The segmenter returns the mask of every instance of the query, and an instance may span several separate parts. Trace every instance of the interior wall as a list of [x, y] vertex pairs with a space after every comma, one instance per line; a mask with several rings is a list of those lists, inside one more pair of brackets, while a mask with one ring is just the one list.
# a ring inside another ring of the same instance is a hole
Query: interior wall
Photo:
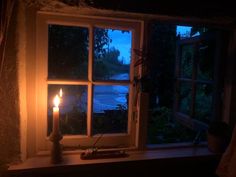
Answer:
[[17, 5], [15, 5], [13, 11], [10, 22], [9, 28], [5, 37], [6, 43], [5, 50], [5, 54], [2, 59], [1, 64], [1, 69], [2, 71], [0, 77], [0, 177], [3, 170], [8, 163], [18, 161], [20, 153], [20, 148], [19, 141], [20, 143], [19, 128], [19, 104], [18, 99], [17, 64], [16, 55], [17, 57], [17, 50], [16, 37], [17, 39], [16, 30], [17, 21], [16, 18], [17, 10]]

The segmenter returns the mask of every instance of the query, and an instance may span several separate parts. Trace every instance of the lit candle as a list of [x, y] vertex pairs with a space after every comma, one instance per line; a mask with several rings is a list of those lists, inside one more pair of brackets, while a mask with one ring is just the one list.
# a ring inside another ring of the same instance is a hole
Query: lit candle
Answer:
[[59, 94], [60, 98], [62, 98], [63, 94], [62, 89], [60, 89]]
[[58, 95], [56, 95], [54, 99], [53, 115], [53, 133], [55, 134], [59, 134], [59, 109], [60, 99]]

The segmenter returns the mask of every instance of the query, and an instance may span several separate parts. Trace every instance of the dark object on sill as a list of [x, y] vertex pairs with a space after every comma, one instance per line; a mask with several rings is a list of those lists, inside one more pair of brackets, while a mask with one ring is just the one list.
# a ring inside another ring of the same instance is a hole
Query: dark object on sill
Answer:
[[223, 153], [227, 147], [229, 143], [231, 135], [230, 127], [225, 122], [221, 121], [215, 121], [209, 124], [209, 128], [207, 132], [207, 136], [208, 146], [209, 150], [215, 153]]
[[201, 131], [198, 131], [193, 141], [194, 146], [195, 145], [198, 145], [201, 141], [201, 136], [203, 132], [204, 131], [199, 130]]
[[88, 150], [85, 152], [81, 153], [80, 158], [83, 160], [98, 159], [115, 158], [121, 158], [130, 156], [124, 151], [122, 150], [109, 150], [99, 151], [95, 149], [90, 149], [92, 150]]

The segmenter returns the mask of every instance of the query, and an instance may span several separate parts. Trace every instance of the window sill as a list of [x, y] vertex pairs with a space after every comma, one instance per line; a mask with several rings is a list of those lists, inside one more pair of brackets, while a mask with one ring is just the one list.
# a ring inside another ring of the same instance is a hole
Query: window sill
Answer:
[[32, 171], [36, 172], [38, 171], [42, 172], [42, 170], [48, 171], [49, 169], [54, 170], [60, 170], [60, 167], [72, 168], [74, 167], [79, 168], [88, 167], [100, 164], [122, 163], [129, 162], [148, 160], [153, 160], [174, 159], [189, 158], [214, 157], [219, 155], [215, 154], [209, 151], [207, 147], [185, 147], [187, 148], [169, 149], [150, 150], [144, 151], [132, 151], [128, 152], [129, 156], [130, 157], [118, 158], [103, 159], [83, 160], [80, 159], [80, 154], [63, 154], [63, 162], [59, 164], [50, 164], [50, 156], [39, 156], [32, 158], [27, 159], [25, 162], [15, 165], [11, 165], [8, 169], [8, 173], [13, 175], [19, 173]]

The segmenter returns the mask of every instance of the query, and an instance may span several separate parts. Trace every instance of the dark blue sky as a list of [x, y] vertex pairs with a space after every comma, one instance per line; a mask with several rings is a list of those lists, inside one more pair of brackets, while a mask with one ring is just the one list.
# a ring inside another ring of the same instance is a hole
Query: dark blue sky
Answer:
[[125, 64], [129, 64], [130, 63], [131, 49], [131, 45], [132, 41], [131, 40], [132, 32], [123, 32], [123, 34], [121, 30], [109, 30], [108, 33], [109, 37], [112, 39], [112, 43], [110, 43], [110, 47], [114, 47], [120, 51], [120, 55], [119, 58], [121, 61], [122, 57]]
[[177, 26], [176, 33], [177, 34], [181, 33], [179, 34], [181, 35], [186, 35], [190, 34], [191, 30], [192, 27], [188, 26]]
[[[131, 40], [132, 32], [123, 32], [123, 34], [121, 30], [109, 30], [108, 33], [109, 37], [113, 40], [112, 41], [109, 46], [109, 47], [113, 47], [119, 50], [120, 52], [120, 54], [119, 59], [122, 60], [122, 57], [125, 64], [129, 64], [130, 62], [131, 49], [131, 45], [132, 41]], [[192, 27], [188, 26], [177, 26], [176, 33], [176, 34], [180, 33], [180, 35], [184, 36], [188, 36], [190, 33]]]

